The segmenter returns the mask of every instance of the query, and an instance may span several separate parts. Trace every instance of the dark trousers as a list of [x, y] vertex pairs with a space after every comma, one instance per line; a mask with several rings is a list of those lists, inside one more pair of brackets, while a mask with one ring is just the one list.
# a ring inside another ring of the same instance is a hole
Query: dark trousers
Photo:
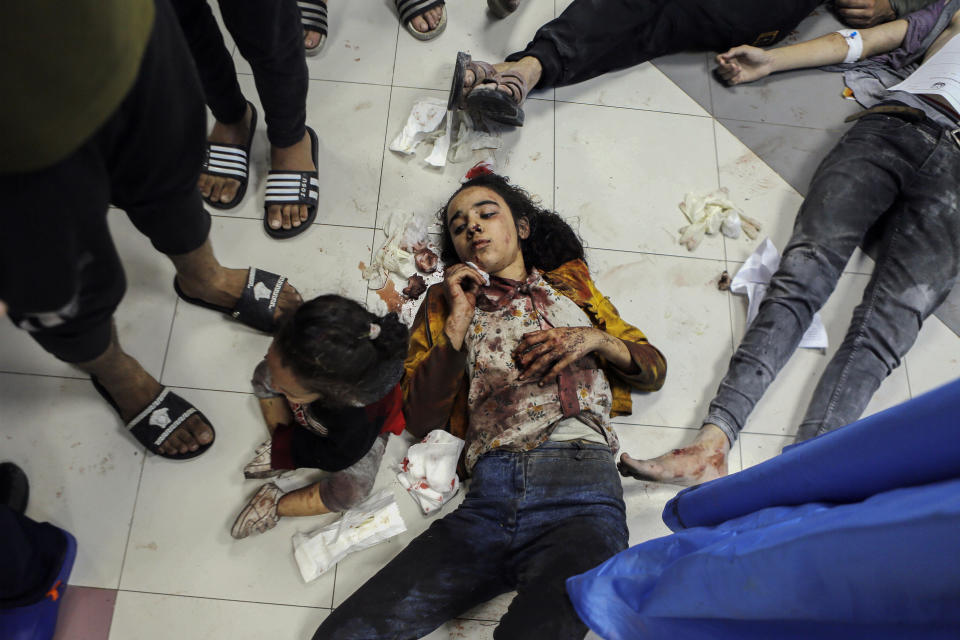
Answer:
[[157, 0], [155, 24], [134, 87], [104, 125], [77, 150], [55, 165], [35, 172], [0, 175], [0, 214], [5, 230], [0, 235], [0, 299], [7, 303], [12, 321], [30, 332], [45, 349], [66, 362], [84, 362], [100, 356], [109, 346], [112, 316], [125, 291], [124, 273], [108, 230], [106, 215], [110, 203], [124, 209], [135, 226], [149, 238], [156, 249], [169, 255], [184, 254], [201, 246], [209, 234], [210, 220], [196, 186], [203, 157], [206, 125], [202, 94], [191, 58], [174, 15], [166, 0]]
[[917, 125], [886, 115], [866, 115], [847, 133], [819, 166], [795, 223], [794, 231], [756, 317], [734, 355], [705, 421], [723, 428], [732, 443], [751, 410], [798, 345], [813, 316], [831, 294], [849, 258], [872, 226], [880, 233], [880, 247], [874, 271], [844, 339], [820, 379], [797, 436], [803, 440], [856, 421], [883, 380], [896, 367], [915, 340], [924, 319], [938, 307], [956, 283], [960, 269], [960, 148], [951, 133], [928, 121]]
[[420, 638], [471, 607], [514, 588], [518, 593], [493, 635], [499, 639], [581, 640], [588, 630], [574, 610], [565, 590], [565, 578], [584, 572], [626, 548], [628, 539], [621, 482], [608, 447], [597, 444], [548, 442], [526, 453], [494, 451], [483, 456], [475, 466], [466, 499], [454, 512], [438, 520], [344, 602], [320, 625], [313, 640], [405, 639]]
[[60, 571], [67, 543], [61, 530], [47, 523], [37, 523], [4, 505], [0, 505], [0, 609], [14, 608], [33, 604], [42, 599]]
[[575, 0], [560, 16], [540, 28], [525, 50], [508, 56], [508, 62], [527, 56], [537, 57], [544, 69], [536, 88], [546, 88], [575, 84], [606, 73], [630, 67], [660, 56], [688, 50], [722, 51], [741, 44], [769, 45], [783, 38], [823, 0], [606, 0]]
[[[288, 147], [302, 140], [305, 134], [306, 102], [308, 79], [299, 9], [294, 0], [230, 0], [219, 4], [222, 17], [241, 54], [251, 65], [271, 144], [277, 147]], [[236, 123], [245, 115], [246, 103], [238, 82], [235, 67], [211, 10], [206, 0], [173, 0], [173, 4], [197, 66], [208, 105], [217, 121], [228, 124]]]

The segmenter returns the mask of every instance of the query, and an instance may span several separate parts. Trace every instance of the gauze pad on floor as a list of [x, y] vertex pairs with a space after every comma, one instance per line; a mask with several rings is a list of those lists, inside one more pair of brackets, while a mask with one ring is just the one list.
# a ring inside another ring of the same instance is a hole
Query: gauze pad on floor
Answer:
[[305, 583], [312, 581], [334, 566], [346, 555], [375, 545], [405, 531], [406, 527], [391, 489], [384, 489], [344, 513], [338, 521], [305, 534], [298, 532], [292, 537], [295, 559]]

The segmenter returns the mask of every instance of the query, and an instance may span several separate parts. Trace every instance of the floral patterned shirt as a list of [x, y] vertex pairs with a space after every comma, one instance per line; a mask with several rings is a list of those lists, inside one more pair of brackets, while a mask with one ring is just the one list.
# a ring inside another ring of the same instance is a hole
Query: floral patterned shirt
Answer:
[[531, 450], [546, 441], [558, 423], [566, 418], [577, 417], [602, 435], [614, 453], [620, 448], [609, 419], [612, 402], [611, 388], [595, 356], [589, 355], [575, 362], [561, 373], [557, 380], [540, 387], [537, 379], [518, 380], [519, 372], [512, 352], [526, 333], [557, 327], [591, 326], [589, 317], [571, 300], [557, 291], [533, 269], [525, 283], [491, 277], [491, 286], [482, 288], [471, 326], [464, 343], [467, 354], [469, 425], [466, 436], [465, 464], [469, 471], [484, 453], [499, 448], [514, 451]]

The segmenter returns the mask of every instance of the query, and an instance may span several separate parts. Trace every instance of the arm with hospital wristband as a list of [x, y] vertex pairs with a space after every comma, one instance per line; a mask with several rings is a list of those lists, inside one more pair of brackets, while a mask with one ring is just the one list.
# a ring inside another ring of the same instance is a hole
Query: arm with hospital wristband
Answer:
[[766, 50], [746, 45], [735, 47], [716, 57], [717, 66], [716, 73], [727, 85], [737, 85], [755, 81], [777, 72], [851, 62], [895, 50], [901, 45], [906, 34], [908, 24], [906, 20], [897, 20], [874, 27], [860, 30], [846, 29], [830, 33], [808, 41]]

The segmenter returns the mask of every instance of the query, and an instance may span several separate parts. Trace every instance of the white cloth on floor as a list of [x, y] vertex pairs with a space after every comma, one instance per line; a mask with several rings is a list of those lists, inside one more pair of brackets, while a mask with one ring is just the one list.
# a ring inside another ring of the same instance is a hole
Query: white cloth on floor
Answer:
[[401, 471], [397, 477], [401, 485], [406, 489], [425, 515], [435, 512], [444, 504], [457, 494], [459, 483], [456, 471], [458, 462], [465, 441], [443, 430], [433, 430], [421, 442], [411, 446], [401, 463]]
[[292, 538], [295, 559], [305, 583], [312, 581], [334, 566], [346, 555], [375, 545], [405, 531], [406, 527], [391, 489], [384, 489], [368, 498], [353, 508], [343, 513], [338, 521], [305, 534], [298, 532]]
[[500, 132], [483, 130], [463, 111], [446, 111], [447, 104], [445, 100], [432, 97], [417, 99], [402, 130], [389, 145], [390, 150], [407, 155], [416, 154], [417, 147], [423, 142], [432, 143], [433, 148], [424, 161], [433, 167], [442, 168], [449, 162], [459, 163], [473, 158], [474, 152], [483, 149], [498, 149], [501, 145]]
[[739, 237], [742, 230], [751, 239], [755, 238], [760, 228], [760, 223], [740, 213], [729, 199], [729, 195], [725, 187], [703, 196], [698, 196], [693, 193], [686, 193], [679, 207], [690, 224], [681, 228], [679, 243], [685, 246], [691, 251], [697, 248], [705, 235], [714, 235], [719, 232], [728, 237], [735, 239]]
[[[729, 291], [739, 294], [746, 294], [748, 298], [747, 324], [748, 328], [757, 315], [760, 304], [768, 288], [770, 280], [778, 268], [781, 257], [777, 249], [769, 238], [765, 238], [742, 266], [731, 282]], [[800, 348], [826, 349], [828, 345], [828, 336], [818, 311], [813, 317], [811, 324], [805, 333], [799, 345]]]
[[436, 136], [446, 114], [446, 101], [438, 98], [423, 98], [416, 101], [402, 131], [390, 144], [390, 150], [408, 155], [415, 153], [416, 148], [423, 140]]

